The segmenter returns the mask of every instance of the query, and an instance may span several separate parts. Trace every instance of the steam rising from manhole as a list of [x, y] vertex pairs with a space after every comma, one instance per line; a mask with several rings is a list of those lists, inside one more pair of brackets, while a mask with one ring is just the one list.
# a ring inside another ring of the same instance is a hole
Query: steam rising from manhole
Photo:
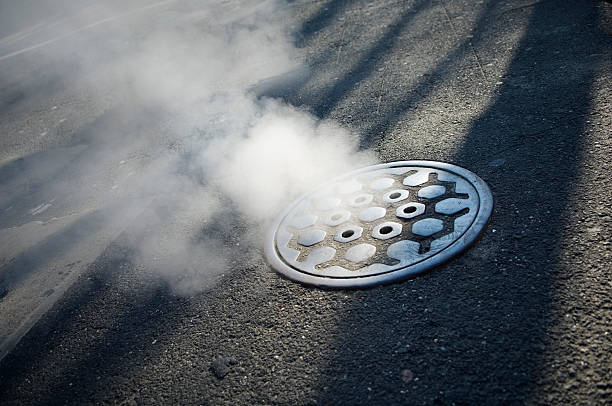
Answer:
[[[293, 203], [276, 220], [266, 243], [266, 256], [271, 265], [279, 272], [293, 280], [307, 284], [330, 287], [366, 287], [393, 282], [420, 274], [440, 264], [467, 248], [484, 229], [492, 212], [493, 202], [489, 188], [484, 181], [470, 171], [451, 164], [427, 161], [400, 161], [367, 167], [347, 174], [331, 181]], [[305, 218], [313, 219], [307, 223], [299, 220]]]

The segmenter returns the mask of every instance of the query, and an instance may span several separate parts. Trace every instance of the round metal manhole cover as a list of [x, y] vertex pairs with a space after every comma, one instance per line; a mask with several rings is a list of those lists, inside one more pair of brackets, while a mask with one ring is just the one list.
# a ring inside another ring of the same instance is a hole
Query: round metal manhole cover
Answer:
[[265, 247], [267, 259], [274, 268], [291, 279], [308, 284], [331, 287], [363, 287], [393, 282], [419, 274], [443, 262], [463, 250], [474, 241], [486, 225], [492, 211], [493, 202], [490, 190], [483, 180], [468, 170], [450, 164], [427, 161], [401, 161], [367, 167], [334, 179], [317, 190], [299, 199], [287, 208], [276, 220]]

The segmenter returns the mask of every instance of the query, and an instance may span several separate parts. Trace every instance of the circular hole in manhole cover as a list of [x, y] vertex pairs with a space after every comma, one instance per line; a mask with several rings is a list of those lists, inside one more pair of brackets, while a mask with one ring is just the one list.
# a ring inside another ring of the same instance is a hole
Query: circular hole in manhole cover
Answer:
[[[484, 181], [470, 171], [451, 164], [427, 161], [400, 161], [367, 167], [336, 178], [290, 205], [275, 221], [265, 247], [266, 258], [277, 271], [294, 280], [308, 284], [330, 287], [364, 287], [394, 282], [422, 273], [454, 256], [469, 246], [484, 229], [492, 212], [493, 202], [490, 190]], [[335, 203], [331, 205], [320, 204], [322, 201]], [[304, 222], [300, 219], [312, 219], [317, 221]]]

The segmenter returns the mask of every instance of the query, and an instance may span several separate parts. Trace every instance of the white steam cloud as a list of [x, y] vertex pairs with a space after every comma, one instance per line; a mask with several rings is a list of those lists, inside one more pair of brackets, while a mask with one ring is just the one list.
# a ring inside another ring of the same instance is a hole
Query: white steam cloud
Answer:
[[[120, 110], [115, 119], [92, 125], [88, 133], [88, 155], [78, 172], [47, 185], [55, 194], [68, 195], [75, 201], [95, 201], [99, 207], [112, 207], [110, 217], [134, 207], [143, 207], [144, 211], [128, 226], [141, 265], [163, 277], [177, 294], [191, 295], [209, 287], [218, 275], [239, 264], [245, 255], [258, 255], [268, 223], [292, 200], [333, 176], [375, 162], [374, 154], [359, 150], [358, 137], [331, 121], [323, 120], [279, 100], [256, 96], [251, 90], [258, 82], [300, 68], [299, 55], [284, 24], [291, 9], [284, 1], [252, 1], [233, 2], [171, 2], [145, 12], [109, 22], [110, 27], [98, 26], [96, 34], [87, 31], [61, 39], [85, 72], [84, 86], [99, 96], [112, 87], [110, 107]], [[107, 7], [102, 14], [106, 16], [120, 15], [118, 7]], [[56, 159], [64, 160], [79, 147], [78, 143]], [[106, 28], [112, 40], [104, 40]], [[99, 44], [102, 50], [92, 49], [92, 44]]]

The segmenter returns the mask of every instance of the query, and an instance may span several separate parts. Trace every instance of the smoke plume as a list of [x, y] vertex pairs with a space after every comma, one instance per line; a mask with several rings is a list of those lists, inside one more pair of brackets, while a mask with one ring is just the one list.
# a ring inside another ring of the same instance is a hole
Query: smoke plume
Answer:
[[[82, 90], [87, 103], [97, 106], [90, 121], [82, 124], [70, 139], [53, 145], [41, 144], [40, 149], [53, 148], [58, 153], [38, 163], [41, 173], [52, 169], [58, 174], [42, 187], [41, 196], [62, 196], [70, 199], [73, 210], [107, 207], [110, 219], [138, 207], [140, 213], [128, 221], [127, 230], [141, 266], [163, 277], [177, 294], [197, 294], [248, 252], [259, 252], [268, 224], [286, 204], [331, 177], [374, 162], [374, 154], [358, 149], [358, 137], [329, 120], [321, 120], [302, 108], [291, 106], [281, 100], [268, 98], [252, 91], [261, 82], [308, 66], [292, 43], [291, 28], [286, 26], [291, 8], [287, 2], [250, 0], [217, 2], [126, 2], [85, 9], [77, 9], [58, 23], [64, 29], [37, 49], [26, 50], [46, 59], [60, 83], [73, 82]], [[83, 108], [75, 107], [75, 114], [87, 115]]]

